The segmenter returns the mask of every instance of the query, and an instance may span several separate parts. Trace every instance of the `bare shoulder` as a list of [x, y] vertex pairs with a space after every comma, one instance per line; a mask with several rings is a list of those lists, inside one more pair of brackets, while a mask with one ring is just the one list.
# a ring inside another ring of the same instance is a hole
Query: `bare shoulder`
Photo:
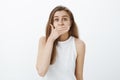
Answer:
[[39, 44], [45, 44], [46, 42], [46, 38], [47, 37], [43, 36], [39, 38]]
[[86, 46], [84, 41], [80, 39], [76, 38], [75, 39], [76, 48], [78, 55], [81, 54], [85, 54], [85, 46]]
[[76, 38], [75, 39], [76, 46], [83, 47], [85, 47], [85, 42], [83, 40]]

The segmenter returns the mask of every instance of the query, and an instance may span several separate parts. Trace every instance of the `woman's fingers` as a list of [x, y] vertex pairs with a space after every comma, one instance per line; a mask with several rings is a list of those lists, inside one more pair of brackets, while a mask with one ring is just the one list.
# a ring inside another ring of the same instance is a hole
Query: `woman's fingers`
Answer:
[[54, 27], [51, 23], [50, 25], [53, 31]]
[[51, 23], [50, 25], [52, 30], [51, 35], [54, 39], [56, 39], [61, 35], [69, 31], [69, 27], [64, 26], [60, 27], [62, 26], [58, 26], [54, 28], [54, 27]]
[[66, 30], [57, 30], [58, 34], [61, 35], [69, 31], [67, 30], [69, 29], [64, 29]]
[[70, 28], [66, 27], [63, 27], [59, 28], [55, 28], [58, 30], [68, 30]]

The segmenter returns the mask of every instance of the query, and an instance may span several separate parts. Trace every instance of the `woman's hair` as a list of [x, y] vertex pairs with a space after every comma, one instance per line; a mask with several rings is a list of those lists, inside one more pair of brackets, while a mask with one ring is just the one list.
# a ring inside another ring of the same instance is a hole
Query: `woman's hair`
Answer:
[[[51, 33], [51, 28], [50, 24], [53, 24], [53, 20], [54, 14], [58, 11], [66, 11], [70, 17], [71, 22], [71, 26], [69, 32], [69, 36], [74, 36], [75, 38], [79, 38], [79, 37], [78, 33], [79, 35], [78, 31], [77, 26], [74, 20], [74, 17], [72, 13], [67, 7], [62, 6], [58, 6], [54, 8], [51, 12], [49, 17], [48, 22], [46, 26], [46, 42]], [[50, 64], [53, 64], [55, 60], [56, 56], [56, 47], [58, 40], [57, 38], [54, 42], [51, 56]]]

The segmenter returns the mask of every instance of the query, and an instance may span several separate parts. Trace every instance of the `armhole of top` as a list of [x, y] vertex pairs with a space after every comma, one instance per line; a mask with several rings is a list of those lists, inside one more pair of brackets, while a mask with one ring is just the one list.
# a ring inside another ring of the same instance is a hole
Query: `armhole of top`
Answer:
[[73, 43], [75, 52], [75, 56], [77, 59], [77, 49], [75, 39], [73, 36]]

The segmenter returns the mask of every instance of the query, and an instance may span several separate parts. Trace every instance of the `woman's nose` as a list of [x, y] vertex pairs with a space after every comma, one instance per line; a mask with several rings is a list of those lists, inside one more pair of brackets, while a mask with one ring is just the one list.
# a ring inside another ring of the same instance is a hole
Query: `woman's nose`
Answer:
[[63, 20], [59, 20], [59, 25], [63, 25]]

